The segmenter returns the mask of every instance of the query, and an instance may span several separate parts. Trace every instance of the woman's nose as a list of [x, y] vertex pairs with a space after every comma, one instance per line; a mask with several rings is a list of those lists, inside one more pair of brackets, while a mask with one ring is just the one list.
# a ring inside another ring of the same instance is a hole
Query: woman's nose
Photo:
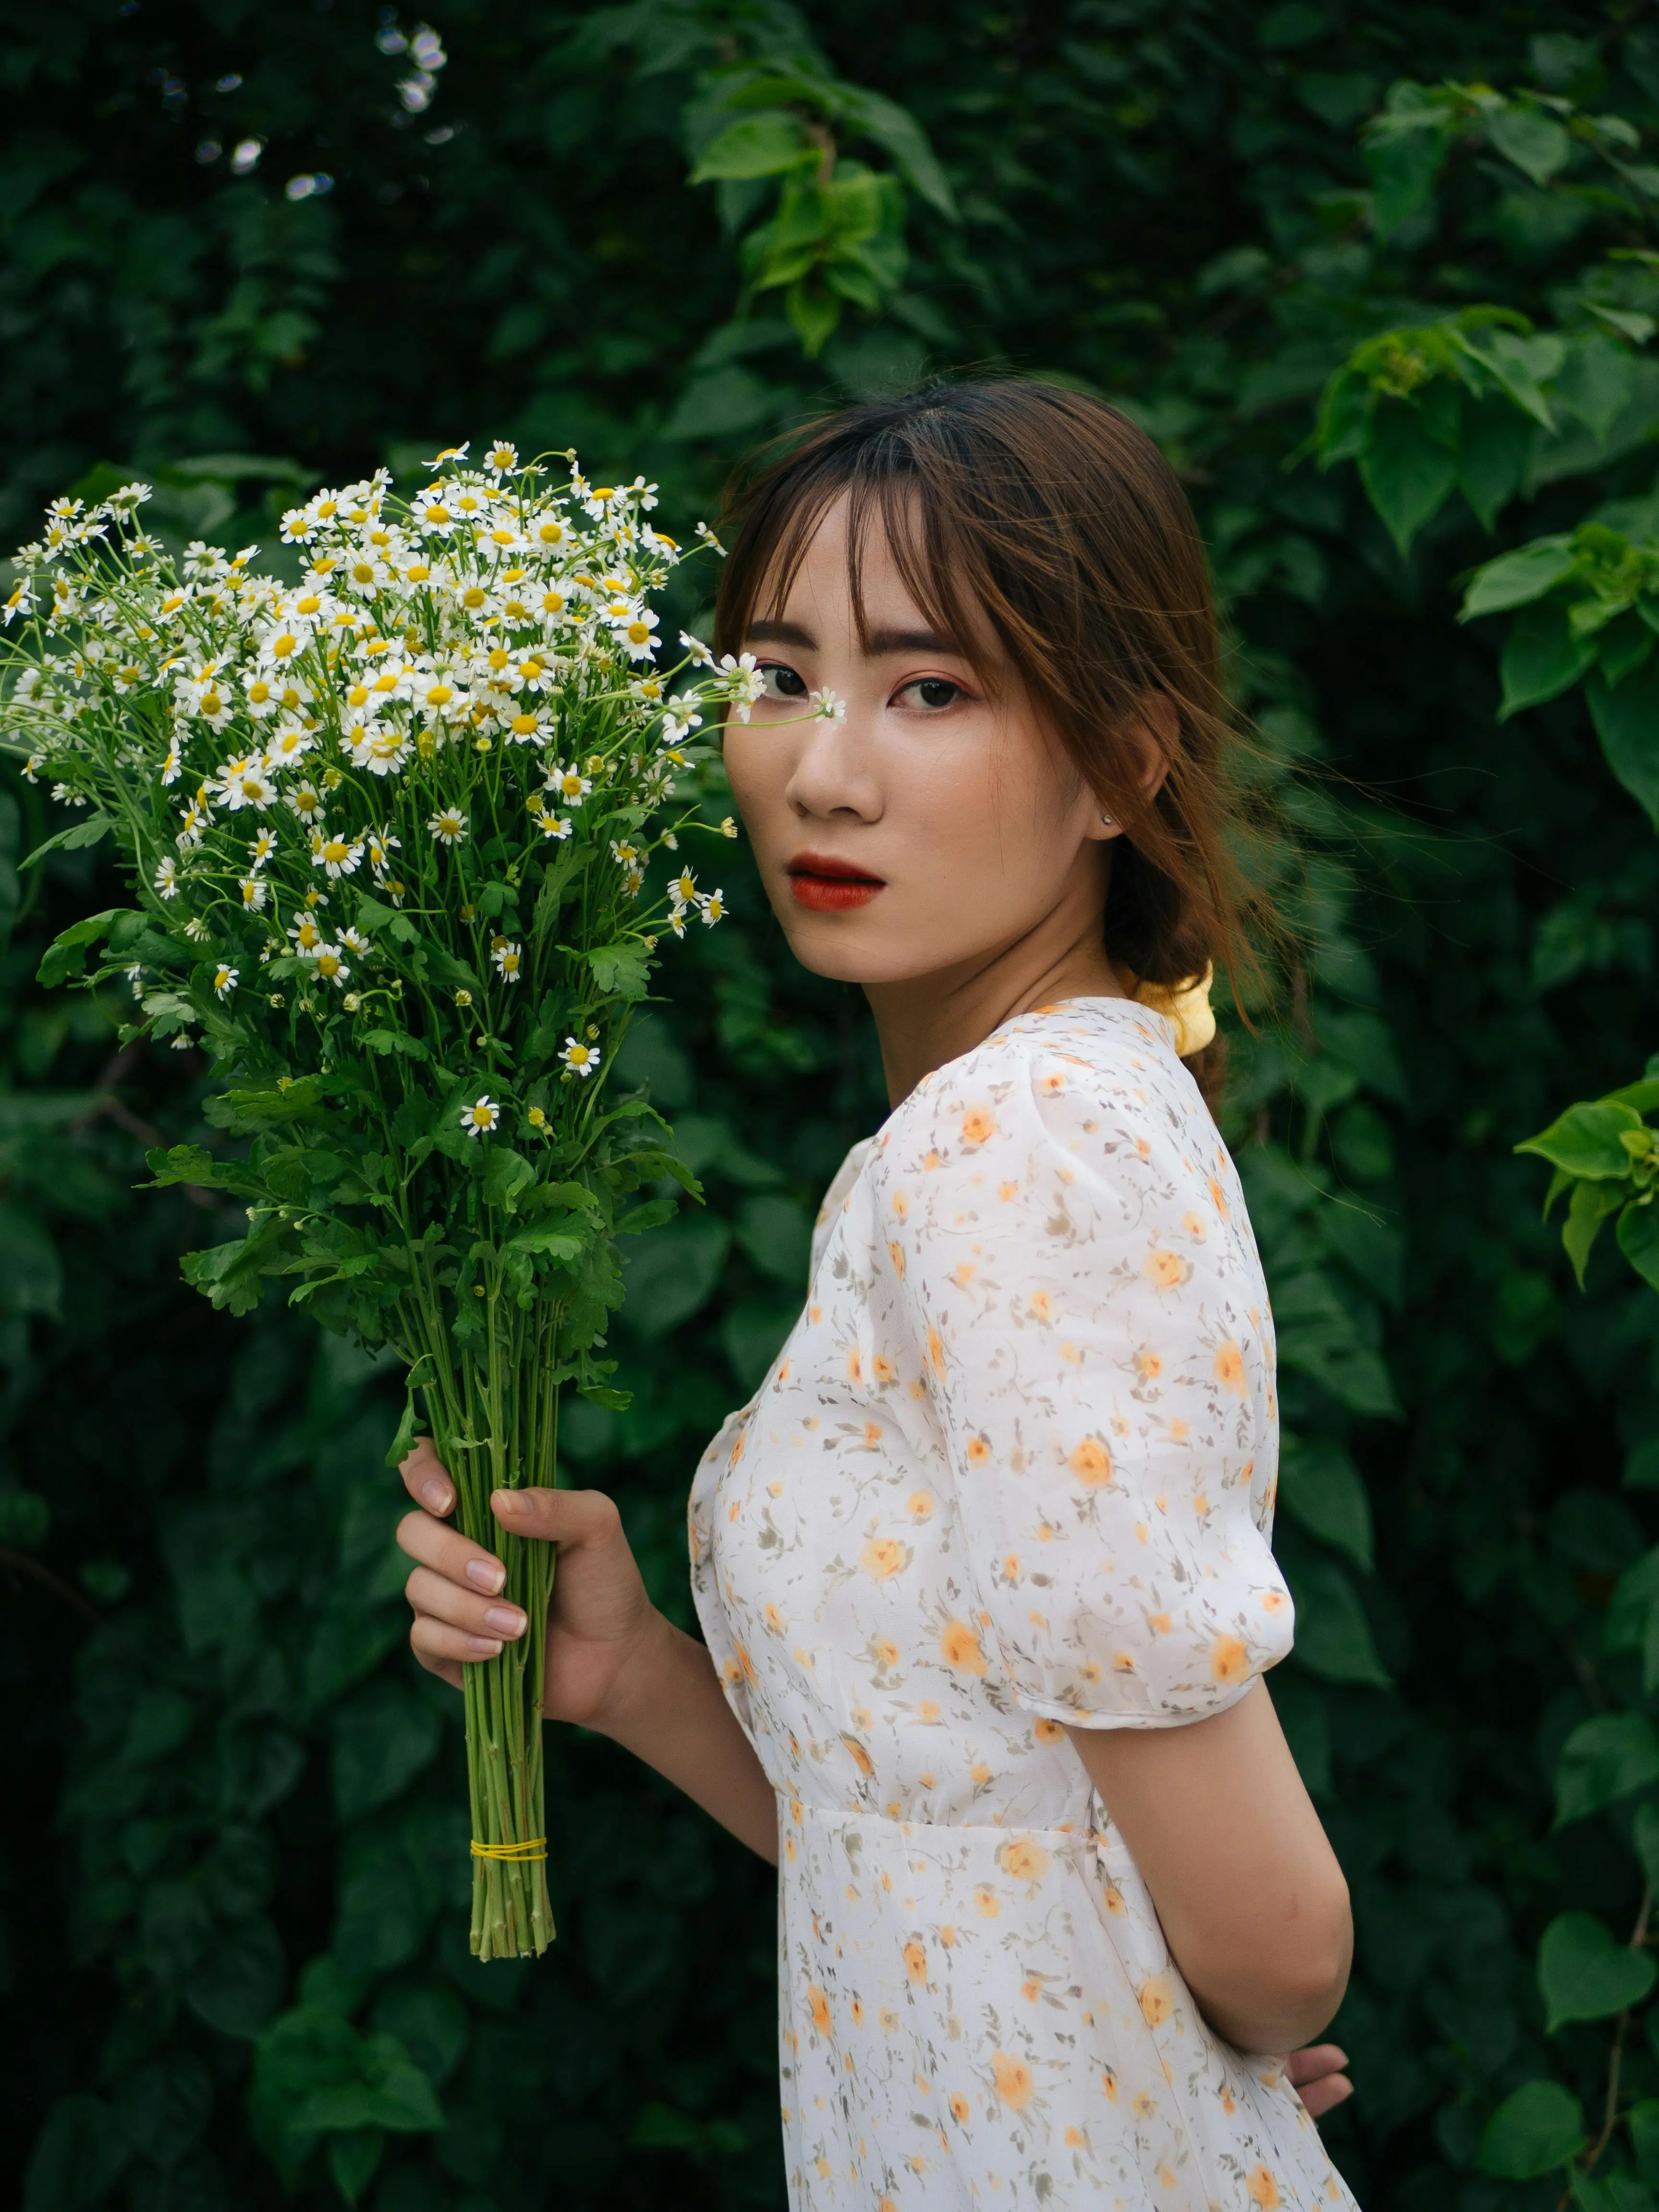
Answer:
[[876, 820], [882, 811], [879, 785], [863, 755], [864, 750], [846, 723], [825, 722], [816, 726], [800, 752], [786, 790], [787, 800], [798, 814], [821, 817], [848, 811], [865, 820]]

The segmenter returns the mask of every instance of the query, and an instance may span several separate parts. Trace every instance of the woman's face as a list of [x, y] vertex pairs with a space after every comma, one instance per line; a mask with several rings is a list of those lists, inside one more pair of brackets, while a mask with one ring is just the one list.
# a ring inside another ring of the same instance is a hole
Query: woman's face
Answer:
[[[770, 899], [795, 955], [814, 972], [869, 986], [975, 970], [1025, 939], [1097, 933], [1105, 891], [1107, 826], [1098, 800], [1039, 723], [1014, 669], [1002, 665], [994, 700], [966, 657], [934, 635], [902, 584], [885, 539], [872, 534], [861, 573], [868, 644], [860, 644], [847, 574], [845, 501], [830, 508], [807, 550], [781, 611], [754, 621], [742, 645], [755, 654], [767, 686], [748, 723], [727, 722], [724, 761]], [[846, 704], [845, 720], [810, 719], [812, 693], [829, 690]]]

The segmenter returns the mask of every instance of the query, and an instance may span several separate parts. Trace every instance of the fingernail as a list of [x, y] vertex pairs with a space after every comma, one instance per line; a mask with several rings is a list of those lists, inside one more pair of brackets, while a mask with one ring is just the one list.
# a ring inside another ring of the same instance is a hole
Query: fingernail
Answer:
[[447, 1484], [434, 1478], [422, 1484], [421, 1493], [424, 1504], [434, 1512], [444, 1514], [448, 1512], [453, 1504], [453, 1492]]
[[468, 1561], [465, 1571], [466, 1577], [475, 1587], [490, 1595], [497, 1594], [504, 1585], [507, 1571], [501, 1561], [477, 1558]]
[[526, 1501], [520, 1493], [508, 1490], [498, 1490], [493, 1493], [492, 1504], [497, 1510], [505, 1510], [510, 1514], [517, 1514], [524, 1510]]
[[490, 1629], [501, 1631], [505, 1636], [515, 1638], [522, 1633], [526, 1625], [526, 1616], [517, 1608], [510, 1606], [493, 1606], [487, 1608], [484, 1618]]
[[502, 1646], [500, 1641], [480, 1636], [469, 1634], [466, 1639], [470, 1650], [477, 1656], [483, 1658], [492, 1658], [501, 1655]]

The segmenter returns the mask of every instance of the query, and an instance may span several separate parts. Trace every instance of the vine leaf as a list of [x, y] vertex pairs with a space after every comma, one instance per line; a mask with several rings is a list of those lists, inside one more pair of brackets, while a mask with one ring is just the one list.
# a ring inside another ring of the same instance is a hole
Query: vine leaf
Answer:
[[1547, 2007], [1547, 2031], [1552, 2033], [1566, 2023], [1607, 2019], [1644, 2000], [1659, 1978], [1659, 1968], [1650, 1956], [1620, 1943], [1600, 1919], [1589, 1913], [1574, 1911], [1559, 1915], [1546, 1930], [1540, 1945], [1537, 1980]]

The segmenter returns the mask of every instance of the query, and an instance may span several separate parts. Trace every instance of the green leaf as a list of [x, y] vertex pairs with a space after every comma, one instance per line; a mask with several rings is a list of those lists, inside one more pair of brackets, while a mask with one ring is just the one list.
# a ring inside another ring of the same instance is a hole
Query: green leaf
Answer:
[[1577, 1284], [1582, 1291], [1590, 1255], [1605, 1220], [1626, 1204], [1626, 1185], [1590, 1180], [1575, 1182], [1562, 1232], [1562, 1243], [1574, 1268]]
[[647, 996], [652, 957], [641, 945], [624, 940], [588, 954], [588, 963], [601, 992], [617, 995], [630, 1002], [638, 1002]]
[[1547, 2007], [1547, 2032], [1553, 2033], [1565, 2023], [1607, 2018], [1640, 2002], [1653, 1988], [1659, 1969], [1651, 1957], [1619, 1943], [1600, 1919], [1588, 1913], [1575, 1911], [1558, 1916], [1545, 1931], [1539, 1949], [1538, 1981]]
[[1507, 399], [1488, 395], [1465, 406], [1459, 458], [1457, 485], [1485, 530], [1492, 532], [1502, 510], [1521, 489], [1535, 433], [1531, 420], [1519, 413]]
[[44, 986], [54, 986], [82, 971], [86, 948], [102, 939], [122, 916], [133, 909], [110, 909], [76, 922], [58, 935], [41, 958], [36, 977]]
[[1604, 446], [1636, 392], [1636, 362], [1630, 348], [1607, 331], [1601, 331], [1573, 341], [1554, 390], [1559, 400], [1587, 426], [1598, 443]]
[[505, 1248], [507, 1252], [546, 1257], [565, 1266], [580, 1258], [589, 1242], [568, 1215], [550, 1221], [538, 1221], [515, 1232]]
[[1489, 324], [1477, 331], [1462, 330], [1455, 339], [1460, 349], [1486, 369], [1512, 403], [1547, 432], [1555, 429], [1553, 416], [1541, 386], [1558, 374], [1565, 360], [1565, 342], [1553, 333], [1527, 334], [1498, 325]]
[[1333, 1560], [1319, 1559], [1299, 1570], [1291, 1582], [1296, 1607], [1295, 1653], [1304, 1666], [1327, 1680], [1384, 1688], [1390, 1686], [1390, 1678], [1382, 1665], [1362, 1604], [1346, 1571]]
[[1504, 721], [1522, 709], [1551, 700], [1577, 681], [1593, 664], [1596, 650], [1595, 640], [1574, 635], [1565, 605], [1547, 603], [1526, 609], [1513, 626], [1505, 642], [1500, 664], [1503, 694], [1498, 719]]
[[1588, 2139], [1583, 2107], [1577, 2097], [1553, 2081], [1536, 2081], [1514, 2092], [1490, 2117], [1481, 2137], [1474, 2161], [1482, 2172], [1503, 2179], [1528, 2180], [1565, 2166], [1583, 2148]]
[[1571, 156], [1572, 141], [1563, 124], [1532, 108], [1509, 106], [1484, 117], [1482, 126], [1487, 140], [1498, 151], [1540, 187], [1546, 186]]
[[1373, 180], [1372, 220], [1378, 238], [1385, 241], [1431, 203], [1437, 178], [1446, 159], [1450, 140], [1443, 116], [1429, 112], [1417, 125], [1370, 136], [1364, 151]]
[[498, 1141], [490, 1146], [486, 1159], [483, 1182], [483, 1195], [486, 1204], [510, 1213], [515, 1211], [519, 1196], [536, 1181], [536, 1170], [531, 1162], [512, 1147]]
[[31, 868], [53, 850], [78, 850], [96, 844], [115, 827], [113, 821], [100, 813], [94, 812], [88, 817], [71, 824], [46, 839], [33, 849], [20, 864], [22, 869]]
[[1650, 658], [1611, 688], [1598, 668], [1586, 683], [1586, 698], [1605, 758], [1619, 782], [1638, 802], [1656, 826], [1659, 828], [1659, 663]]
[[1386, 526], [1402, 559], [1417, 534], [1444, 503], [1456, 485], [1457, 452], [1428, 435], [1419, 409], [1407, 402], [1386, 398], [1376, 406], [1358, 467], [1370, 501]]
[[626, 1264], [627, 1299], [623, 1313], [630, 1328], [648, 1341], [659, 1338], [700, 1310], [714, 1294], [723, 1269], [732, 1233], [723, 1222], [706, 1217], [687, 1216], [653, 1232], [629, 1256]]
[[1278, 1495], [1289, 1514], [1311, 1533], [1341, 1553], [1364, 1573], [1372, 1571], [1372, 1522], [1369, 1498], [1363, 1481], [1350, 1455], [1340, 1445], [1328, 1440], [1306, 1443], [1286, 1437]]
[[1541, 1133], [1515, 1146], [1516, 1152], [1536, 1154], [1575, 1177], [1601, 1179], [1626, 1177], [1630, 1173], [1632, 1157], [1620, 1139], [1624, 1131], [1642, 1127], [1641, 1116], [1632, 1108], [1612, 1098], [1573, 1104]]
[[184, 1990], [186, 2002], [199, 2017], [222, 2035], [250, 2041], [258, 2036], [281, 2002], [288, 1969], [276, 1928], [262, 1916], [240, 1919], [216, 1935]]
[[382, 2163], [386, 2141], [384, 2130], [377, 2127], [366, 2127], [331, 2135], [327, 2143], [326, 2161], [331, 2177], [347, 2206], [356, 2207]]
[[[1645, 2179], [1650, 2182], [1659, 2181], [1659, 2099], [1646, 2099], [1636, 2104], [1626, 2116], [1638, 2167]], [[1650, 1883], [1656, 1879], [1650, 1873], [1649, 1879]]]
[[438, 1716], [409, 1688], [393, 1680], [370, 1684], [337, 1711], [334, 1717], [332, 1774], [336, 1808], [342, 1820], [353, 1820], [395, 1797], [434, 1758], [440, 1744]]
[[112, 2109], [100, 2100], [84, 2093], [61, 2097], [52, 2107], [30, 2156], [23, 2186], [22, 2212], [84, 2212], [104, 2199], [131, 2158], [131, 2146]]
[[1659, 1215], [1651, 1203], [1627, 1205], [1619, 1218], [1616, 1233], [1620, 1249], [1636, 1273], [1651, 1287], [1659, 1290]]
[[789, 113], [775, 109], [747, 115], [729, 125], [701, 152], [687, 179], [694, 185], [714, 179], [756, 179], [777, 174], [818, 158], [800, 123]]
[[1483, 565], [1470, 578], [1458, 619], [1462, 622], [1528, 604], [1543, 596], [1574, 568], [1578, 557], [1570, 534], [1542, 538]]
[[1566, 1826], [1659, 1779], [1659, 1741], [1647, 1717], [1636, 1711], [1594, 1717], [1572, 1729], [1558, 1759], [1555, 1775], [1555, 1827]]

